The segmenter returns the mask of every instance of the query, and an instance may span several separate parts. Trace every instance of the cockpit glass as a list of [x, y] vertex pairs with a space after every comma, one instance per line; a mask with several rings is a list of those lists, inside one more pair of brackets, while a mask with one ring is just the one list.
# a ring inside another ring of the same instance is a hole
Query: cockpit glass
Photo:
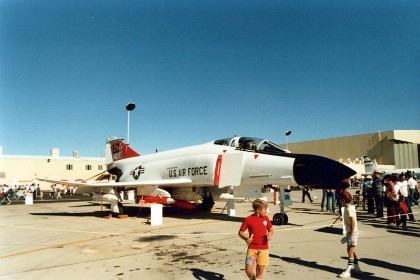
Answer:
[[288, 153], [288, 151], [280, 146], [267, 140], [251, 137], [231, 137], [233, 138], [228, 138], [217, 140], [213, 144], [227, 146], [236, 147], [236, 149], [245, 151], [262, 153], [265, 154], [277, 155], [279, 154]]
[[227, 138], [223, 139], [217, 140], [213, 143], [217, 145], [229, 146], [229, 144], [232, 138]]

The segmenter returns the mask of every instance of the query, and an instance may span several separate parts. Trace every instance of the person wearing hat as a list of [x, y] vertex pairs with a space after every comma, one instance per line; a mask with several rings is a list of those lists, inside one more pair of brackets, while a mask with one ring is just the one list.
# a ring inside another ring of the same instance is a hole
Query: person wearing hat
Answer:
[[381, 177], [381, 172], [377, 170], [374, 170], [374, 175], [372, 181], [372, 190], [376, 207], [377, 214], [376, 217], [381, 219], [384, 215], [383, 214], [383, 204], [384, 206], [383, 192], [384, 192], [380, 177]]
[[371, 175], [367, 175], [364, 179], [362, 184], [363, 188], [363, 192], [364, 198], [365, 196], [367, 200], [368, 212], [370, 214], [374, 214], [374, 208], [375, 210], [374, 203], [374, 193], [372, 189], [372, 179], [373, 179]]

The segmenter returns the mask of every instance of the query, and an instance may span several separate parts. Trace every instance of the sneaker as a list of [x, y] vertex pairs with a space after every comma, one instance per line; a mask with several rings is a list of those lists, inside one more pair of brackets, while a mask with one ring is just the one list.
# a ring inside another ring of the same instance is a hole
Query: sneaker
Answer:
[[360, 266], [358, 264], [354, 264], [353, 271], [353, 272], [358, 273], [362, 272], [361, 271]]
[[342, 272], [339, 276], [339, 278], [350, 278], [351, 276], [350, 271], [346, 270]]
[[9, 205], [12, 203], [10, 202], [6, 203]]

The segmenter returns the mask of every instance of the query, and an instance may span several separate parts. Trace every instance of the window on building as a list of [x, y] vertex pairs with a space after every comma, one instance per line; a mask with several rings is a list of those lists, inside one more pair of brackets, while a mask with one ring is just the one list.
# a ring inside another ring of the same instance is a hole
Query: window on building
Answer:
[[86, 165], [86, 170], [92, 170], [92, 165]]
[[103, 166], [102, 165], [98, 165], [98, 170], [103, 170]]
[[66, 170], [73, 170], [73, 165], [71, 164], [67, 164], [66, 166]]

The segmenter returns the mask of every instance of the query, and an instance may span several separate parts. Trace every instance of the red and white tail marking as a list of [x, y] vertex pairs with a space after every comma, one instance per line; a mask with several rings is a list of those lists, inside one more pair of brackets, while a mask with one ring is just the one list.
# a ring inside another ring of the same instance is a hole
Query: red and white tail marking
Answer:
[[111, 152], [113, 161], [116, 161], [133, 157], [140, 156], [137, 152], [130, 148], [128, 144], [125, 143], [121, 140], [115, 140], [117, 141], [110, 142]]

